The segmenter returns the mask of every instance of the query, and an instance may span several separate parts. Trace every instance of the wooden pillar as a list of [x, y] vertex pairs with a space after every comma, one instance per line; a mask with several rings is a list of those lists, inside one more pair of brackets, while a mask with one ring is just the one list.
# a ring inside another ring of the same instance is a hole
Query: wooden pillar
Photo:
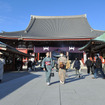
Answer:
[[38, 61], [39, 59], [40, 53], [38, 53]]
[[50, 57], [52, 57], [52, 52], [50, 52]]
[[12, 70], [15, 71], [16, 69], [15, 65], [16, 66], [15, 54], [13, 54], [13, 63]]
[[83, 63], [85, 63], [87, 58], [87, 55], [84, 51], [83, 53]]
[[23, 56], [21, 56], [21, 70], [23, 70], [23, 63], [22, 65], [23, 61]]
[[69, 60], [69, 52], [66, 52], [67, 60]]

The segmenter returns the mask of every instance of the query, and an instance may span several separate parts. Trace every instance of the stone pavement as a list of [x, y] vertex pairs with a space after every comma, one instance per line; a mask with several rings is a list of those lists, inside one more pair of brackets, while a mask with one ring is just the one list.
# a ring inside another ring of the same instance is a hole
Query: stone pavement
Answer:
[[[85, 70], [81, 70], [83, 71], [82, 73], [83, 77], [79, 78], [78, 79], [75, 75], [75, 71], [73, 70], [70, 71], [66, 73], [70, 76], [66, 79], [66, 83], [63, 85], [59, 83], [58, 73], [55, 70], [55, 75], [51, 80], [51, 85], [49, 86], [46, 85], [45, 80], [45, 74], [43, 71], [35, 72], [31, 72], [26, 75], [18, 76], [13, 79], [9, 79], [8, 81], [5, 81], [4, 82], [0, 84], [0, 105], [105, 105], [105, 80], [100, 77], [101, 78], [95, 79], [91, 79], [92, 77], [92, 75], [87, 75], [85, 71], [84, 73]], [[8, 73], [8, 75], [11, 75], [11, 73]], [[20, 75], [19, 72], [18, 75]], [[5, 80], [5, 76], [4, 79]]]

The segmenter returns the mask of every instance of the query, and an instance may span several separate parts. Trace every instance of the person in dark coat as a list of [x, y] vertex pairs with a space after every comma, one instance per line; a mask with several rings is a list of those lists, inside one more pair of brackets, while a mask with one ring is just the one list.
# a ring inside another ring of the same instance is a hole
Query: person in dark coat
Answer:
[[75, 68], [76, 72], [76, 76], [78, 76], [78, 74], [80, 79], [80, 72], [79, 73], [80, 66], [80, 62], [78, 58], [76, 58], [74, 64], [73, 68]]
[[28, 64], [28, 71], [31, 71], [32, 69], [32, 63], [31, 59], [29, 59]]
[[20, 58], [16, 58], [15, 60], [15, 64], [16, 70], [20, 71], [21, 70], [22, 70], [23, 63], [21, 59]]
[[87, 73], [90, 74], [91, 66], [92, 66], [92, 62], [89, 57], [88, 58], [85, 63], [85, 64], [87, 67]]
[[95, 66], [94, 77], [92, 77], [92, 79], [96, 79], [98, 75], [98, 72], [99, 70], [102, 76], [104, 80], [105, 79], [105, 75], [102, 70], [102, 64], [101, 60], [97, 54], [96, 57], [96, 61]]
[[93, 75], [94, 73], [94, 71], [96, 67], [95, 66], [95, 61], [92, 59], [91, 71]]

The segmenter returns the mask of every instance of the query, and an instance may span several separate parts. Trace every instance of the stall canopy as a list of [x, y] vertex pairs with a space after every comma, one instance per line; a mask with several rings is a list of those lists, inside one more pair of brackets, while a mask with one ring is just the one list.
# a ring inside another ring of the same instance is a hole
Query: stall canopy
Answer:
[[0, 51], [3, 52], [9, 52], [14, 53], [18, 55], [20, 55], [26, 57], [33, 57], [29, 55], [19, 51], [11, 46], [4, 43], [0, 41]]
[[[101, 48], [105, 47], [105, 33], [101, 35], [100, 36], [95, 38], [91, 40], [84, 46], [78, 49], [81, 51], [84, 50], [85, 51], [89, 51], [90, 48], [93, 48], [91, 49], [95, 51], [95, 50], [99, 50]], [[92, 46], [93, 46], [94, 47], [92, 47]]]
[[98, 37], [97, 37], [93, 39], [92, 40], [92, 41], [96, 41], [100, 42], [105, 43], [105, 33], [103, 33], [103, 34]]

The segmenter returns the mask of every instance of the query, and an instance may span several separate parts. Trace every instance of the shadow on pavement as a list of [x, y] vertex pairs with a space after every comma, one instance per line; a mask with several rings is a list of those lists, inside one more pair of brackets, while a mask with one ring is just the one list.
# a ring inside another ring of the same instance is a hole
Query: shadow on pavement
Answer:
[[67, 77], [66, 82], [66, 83], [73, 82], [78, 80], [85, 79], [86, 76], [90, 76], [88, 75], [81, 75], [79, 79], [79, 77], [76, 77], [70, 78], [72, 76], [76, 76], [76, 74], [72, 74], [74, 75], [70, 75], [68, 79]]
[[50, 86], [51, 85], [56, 84], [60, 82], [61, 81], [54, 81], [56, 82], [51, 82]]
[[25, 76], [30, 74], [30, 72], [24, 71], [18, 71], [20, 72], [16, 71], [12, 71], [14, 72], [10, 72], [4, 73], [2, 83], [1, 84], [9, 81], [15, 79]]
[[38, 75], [29, 73], [31, 75], [27, 75], [26, 77], [26, 75], [19, 78], [19, 77], [7, 82], [4, 82], [0, 84], [0, 99], [4, 98], [5, 97], [10, 94], [16, 90], [30, 81], [41, 76], [42, 75]]

